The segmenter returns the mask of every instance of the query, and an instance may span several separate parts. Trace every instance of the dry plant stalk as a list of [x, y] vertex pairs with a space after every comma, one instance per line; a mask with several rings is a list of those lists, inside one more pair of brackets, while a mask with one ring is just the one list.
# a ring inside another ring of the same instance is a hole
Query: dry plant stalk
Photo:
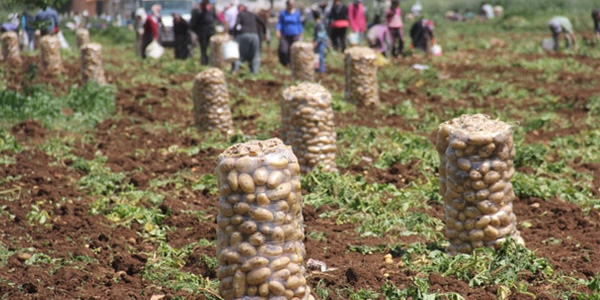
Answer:
[[210, 41], [210, 47], [209, 62], [211, 67], [222, 69], [226, 68], [228, 64], [224, 59], [224, 55], [222, 52], [222, 45], [229, 41], [229, 34], [218, 34], [211, 36]]
[[336, 135], [333, 110], [331, 106], [332, 98], [330, 94], [323, 86], [313, 83], [303, 83], [288, 88], [282, 93], [281, 108], [281, 115], [282, 119], [281, 130], [282, 139], [287, 145], [291, 145], [298, 159], [302, 172], [308, 172], [318, 165], [322, 165], [323, 171], [337, 171], [337, 166], [335, 161], [337, 148], [336, 141]]
[[89, 43], [90, 39], [89, 31], [88, 30], [83, 28], [80, 28], [76, 30], [76, 40], [77, 48], [80, 49], [81, 49], [81, 47]]
[[438, 131], [436, 147], [440, 157], [440, 191], [444, 199], [445, 236], [451, 242], [446, 251], [452, 254], [461, 253], [471, 253], [474, 248], [487, 247], [498, 249], [505, 240], [506, 236], [510, 236], [519, 243], [524, 244], [516, 225], [516, 217], [513, 211], [513, 201], [516, 197], [510, 181], [514, 174], [513, 162], [515, 153], [511, 126], [498, 120], [492, 120], [486, 115], [477, 114], [462, 116], [441, 124]]
[[100, 84], [105, 84], [107, 83], [105, 75], [105, 71], [103, 66], [102, 55], [102, 46], [97, 43], [90, 43], [82, 45], [81, 50], [81, 56], [82, 74], [83, 82], [87, 82], [91, 80], [95, 80]]
[[196, 127], [201, 131], [207, 131], [218, 130], [225, 135], [230, 137], [234, 132], [232, 117], [229, 105], [229, 97], [225, 80], [225, 75], [220, 69], [214, 68], [210, 68], [200, 73], [196, 76], [193, 88], [194, 115]]
[[19, 49], [19, 40], [17, 32], [6, 32], [1, 35], [2, 47], [2, 57], [6, 61], [8, 68], [11, 72], [18, 72], [21, 68], [22, 64], [22, 60], [21, 55]]
[[306, 253], [303, 242], [304, 236], [302, 209], [301, 188], [298, 176], [300, 167], [291, 149], [283, 144], [281, 140], [275, 138], [264, 141], [255, 140], [229, 147], [219, 156], [216, 171], [220, 196], [218, 206], [217, 227], [217, 258], [219, 262], [217, 276], [220, 281], [219, 292], [224, 299], [293, 299], [314, 300], [306, 283], [304, 261]]
[[46, 35], [42, 37], [41, 36], [40, 47], [42, 66], [43, 71], [47, 75], [54, 76], [58, 76], [62, 72], [63, 68], [60, 46], [59, 41], [57, 37], [53, 35]]
[[315, 55], [314, 50], [313, 44], [309, 42], [294, 42], [291, 47], [291, 63], [292, 79], [298, 81], [314, 81], [314, 72], [313, 60]]
[[345, 76], [346, 80], [345, 87], [345, 97], [346, 101], [357, 104], [361, 104], [366, 106], [379, 104], [379, 98], [377, 78], [377, 53], [370, 48], [362, 47], [352, 47], [345, 50]]

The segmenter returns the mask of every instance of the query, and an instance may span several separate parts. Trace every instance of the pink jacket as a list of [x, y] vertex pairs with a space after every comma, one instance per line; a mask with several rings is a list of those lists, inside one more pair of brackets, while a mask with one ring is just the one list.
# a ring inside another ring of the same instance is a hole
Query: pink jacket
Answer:
[[357, 7], [355, 3], [348, 5], [348, 15], [350, 26], [351, 32], [364, 32], [366, 29], [366, 21], [364, 8], [363, 4], [359, 2]]
[[403, 28], [403, 24], [402, 17], [401, 9], [398, 7], [393, 13], [389, 8], [386, 12], [386, 25], [390, 28]]

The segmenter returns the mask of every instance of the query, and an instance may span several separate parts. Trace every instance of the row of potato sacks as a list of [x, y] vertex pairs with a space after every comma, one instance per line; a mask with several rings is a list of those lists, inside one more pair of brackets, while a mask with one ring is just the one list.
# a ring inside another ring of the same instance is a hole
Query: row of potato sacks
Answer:
[[334, 122], [334, 114], [331, 106], [332, 102], [331, 94], [321, 85], [313, 83], [301, 83], [296, 86], [289, 87], [282, 93], [281, 102], [281, 135], [284, 142], [292, 147], [295, 154], [297, 155], [302, 172], [309, 172], [318, 165], [322, 166], [322, 171], [337, 171], [337, 166], [335, 161], [337, 148], [336, 143], [336, 134]]
[[379, 97], [377, 77], [378, 64], [377, 61], [377, 53], [372, 49], [365, 47], [350, 47], [344, 51], [345, 57], [345, 97], [346, 101], [356, 104], [361, 104], [367, 106], [379, 104]]
[[225, 61], [224, 57], [224, 53], [222, 53], [222, 46], [230, 40], [229, 34], [224, 33], [220, 33], [214, 35], [210, 37], [209, 44], [210, 44], [209, 63], [211, 67], [222, 69], [226, 68], [229, 64]]
[[291, 47], [291, 67], [292, 79], [296, 81], [313, 81], [315, 69], [313, 64], [314, 56], [315, 58], [314, 48], [313, 44], [309, 42], [303, 42], [299, 41], [293, 43]]
[[447, 252], [452, 254], [461, 253], [470, 253], [474, 248], [487, 247], [498, 249], [509, 235], [518, 243], [525, 244], [516, 227], [516, 217], [513, 211], [513, 201], [516, 197], [510, 180], [514, 174], [513, 161], [515, 157], [515, 151], [511, 126], [482, 114], [462, 116], [441, 124], [438, 131], [436, 147], [440, 157], [440, 192], [444, 199], [444, 208], [445, 234], [450, 243]]
[[300, 166], [296, 157], [290, 148], [285, 146], [281, 140], [275, 138], [264, 141], [251, 141], [228, 148], [219, 156], [216, 169], [219, 191], [217, 225], [217, 258], [219, 262], [217, 276], [220, 281], [219, 294], [225, 299], [314, 299], [306, 282], [304, 261], [306, 254], [303, 242], [304, 236], [301, 190], [299, 178]]
[[192, 96], [194, 105], [193, 110], [195, 124], [198, 130], [202, 132], [207, 132], [216, 130], [227, 137], [233, 135], [234, 131], [232, 116], [229, 104], [229, 97], [224, 72], [217, 68], [210, 68], [196, 75], [192, 91]]
[[22, 60], [19, 48], [19, 39], [17, 33], [12, 31], [3, 33], [0, 38], [2, 43], [2, 50], [1, 54], [2, 59], [6, 61], [7, 69], [11, 72], [18, 72], [21, 68], [22, 64]]

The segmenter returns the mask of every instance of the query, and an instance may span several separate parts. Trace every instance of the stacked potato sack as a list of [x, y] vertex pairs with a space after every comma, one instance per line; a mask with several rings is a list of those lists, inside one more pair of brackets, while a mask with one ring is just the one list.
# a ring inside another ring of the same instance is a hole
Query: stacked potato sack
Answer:
[[222, 49], [222, 45], [229, 41], [229, 36], [226, 34], [217, 34], [210, 37], [210, 53], [209, 60], [210, 66], [217, 68], [223, 69], [228, 65], [223, 56]]
[[63, 68], [59, 41], [57, 37], [53, 35], [46, 35], [41, 38], [40, 44], [41, 54], [42, 67], [45, 73], [52, 76], [58, 76], [61, 72]]
[[332, 99], [330, 94], [323, 86], [313, 83], [303, 83], [287, 88], [282, 95], [281, 108], [282, 121], [281, 130], [282, 138], [287, 145], [291, 145], [298, 159], [302, 172], [309, 172], [319, 164], [323, 165], [323, 171], [337, 171], [335, 160], [337, 147], [336, 142], [336, 132], [334, 126], [334, 115], [331, 106]]
[[294, 42], [291, 47], [291, 64], [292, 76], [293, 80], [302, 81], [313, 81], [314, 77], [314, 71], [313, 60], [315, 55], [314, 50], [313, 44], [309, 42]]
[[89, 42], [89, 31], [86, 29], [80, 28], [76, 30], [76, 38], [77, 48], [79, 49], [84, 45], [88, 44]]
[[461, 253], [469, 253], [475, 248], [484, 246], [499, 249], [507, 234], [520, 243], [524, 243], [516, 226], [516, 217], [513, 211], [513, 201], [516, 197], [510, 180], [514, 174], [513, 162], [515, 155], [511, 126], [498, 120], [491, 120], [488, 116], [477, 114], [475, 115], [464, 115], [440, 125], [437, 136], [436, 147], [440, 157], [440, 191], [444, 198], [444, 215], [446, 226], [445, 234], [450, 243], [447, 251], [452, 254]]
[[217, 254], [219, 265], [217, 276], [220, 281], [219, 293], [225, 299], [314, 299], [306, 283], [304, 262], [306, 251], [303, 243], [304, 235], [301, 205], [301, 188], [298, 176], [300, 167], [291, 149], [283, 144], [281, 140], [275, 138], [264, 141], [255, 140], [233, 146], [227, 149], [219, 156], [216, 171], [220, 195], [218, 207]]
[[225, 80], [225, 75], [220, 69], [214, 68], [210, 68], [198, 74], [195, 79], [193, 90], [194, 114], [196, 126], [200, 131], [207, 131], [218, 130], [225, 135], [232, 135], [234, 131], [232, 117], [229, 105], [229, 97]]
[[105, 84], [107, 83], [105, 75], [105, 71], [103, 66], [102, 57], [102, 46], [97, 43], [90, 43], [82, 45], [81, 50], [81, 54], [82, 76], [84, 82], [88, 82], [90, 80], [96, 80], [100, 84]]
[[2, 47], [2, 54], [0, 57], [7, 61], [8, 67], [12, 70], [16, 71], [19, 70], [22, 64], [22, 60], [19, 49], [19, 41], [17, 33], [13, 32], [6, 32], [1, 35]]
[[345, 52], [345, 74], [346, 80], [345, 97], [346, 101], [357, 104], [370, 105], [374, 105], [379, 103], [377, 76], [377, 56], [376, 52], [369, 48], [363, 47], [350, 47]]

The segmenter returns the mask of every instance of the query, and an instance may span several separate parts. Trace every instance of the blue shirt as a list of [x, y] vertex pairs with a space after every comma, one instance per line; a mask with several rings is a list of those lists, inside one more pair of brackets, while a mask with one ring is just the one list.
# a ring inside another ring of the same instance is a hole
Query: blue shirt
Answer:
[[276, 30], [280, 31], [282, 35], [287, 36], [292, 36], [301, 34], [303, 31], [301, 16], [300, 12], [296, 9], [293, 13], [289, 13], [287, 10], [283, 10], [279, 16], [279, 20], [276, 26]]
[[39, 10], [36, 15], [35, 17], [35, 21], [38, 22], [43, 21], [50, 20], [50, 23], [47, 28], [48, 32], [53, 33], [54, 31], [54, 27], [59, 25], [58, 16], [57, 12], [53, 9], [48, 7], [44, 10]]

